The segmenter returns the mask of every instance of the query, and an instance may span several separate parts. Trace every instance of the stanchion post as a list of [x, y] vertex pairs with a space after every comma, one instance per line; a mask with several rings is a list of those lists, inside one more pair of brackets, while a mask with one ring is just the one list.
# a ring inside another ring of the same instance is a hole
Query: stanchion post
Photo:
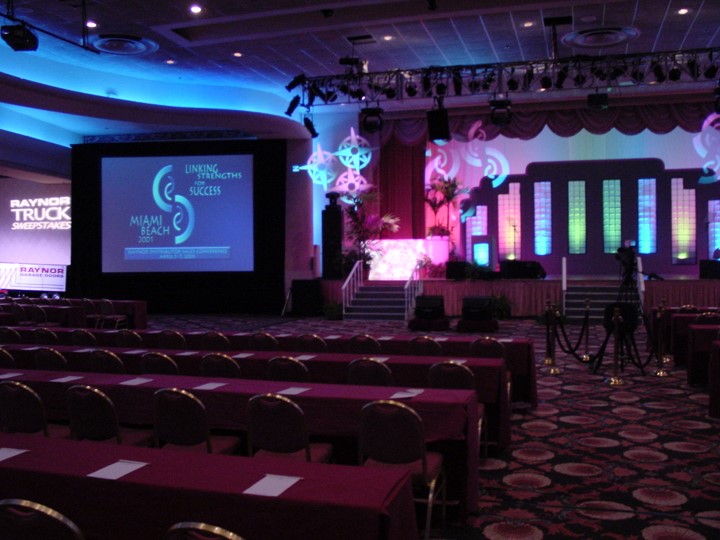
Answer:
[[619, 386], [624, 385], [624, 381], [619, 377], [619, 360], [621, 344], [621, 329], [622, 319], [619, 307], [614, 308], [614, 312], [612, 321], [613, 325], [614, 348], [613, 359], [613, 374], [606, 382], [612, 386]]
[[[654, 373], [654, 376], [659, 377], [668, 377], [670, 374], [666, 368], [665, 343], [665, 336], [664, 329], [661, 327], [664, 320], [664, 304], [662, 301], [657, 312], [657, 323], [654, 329], [656, 334], [655, 339], [657, 362], [657, 367]], [[666, 364], [670, 364], [669, 360]]]
[[581, 358], [581, 362], [586, 364], [590, 362], [591, 358], [589, 352], [589, 335], [590, 329], [589, 324], [590, 300], [586, 297], [585, 304], [585, 308], [584, 323], [585, 327], [584, 348], [584, 353]]

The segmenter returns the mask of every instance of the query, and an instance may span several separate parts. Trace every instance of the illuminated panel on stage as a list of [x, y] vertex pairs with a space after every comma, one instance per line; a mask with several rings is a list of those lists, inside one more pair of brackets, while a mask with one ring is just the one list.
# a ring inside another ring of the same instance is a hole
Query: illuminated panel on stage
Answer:
[[568, 228], [569, 254], [584, 254], [586, 251], [586, 210], [585, 181], [570, 181], [568, 184]]
[[603, 180], [603, 229], [604, 253], [614, 253], [622, 242], [622, 222], [620, 180]]
[[508, 185], [508, 194], [498, 195], [499, 260], [518, 260], [521, 258], [520, 249], [520, 239], [522, 238], [521, 221], [521, 207], [520, 184], [516, 182]]
[[466, 253], [472, 253], [472, 236], [488, 235], [488, 225], [487, 220], [488, 214], [486, 205], [477, 205], [475, 211], [475, 216], [468, 217], [466, 223], [465, 247]]
[[552, 251], [552, 216], [551, 183], [547, 181], [534, 183], [534, 215], [535, 243], [534, 250], [536, 255], [549, 255]]
[[369, 280], [394, 280], [407, 281], [418, 263], [427, 253], [426, 239], [403, 239], [401, 240], [379, 240], [373, 243], [373, 251], [369, 277]]
[[672, 222], [671, 228], [672, 242], [672, 256], [673, 264], [695, 264], [696, 254], [696, 239], [695, 234], [696, 226], [695, 203], [695, 189], [683, 189], [683, 178], [673, 178], [671, 182], [671, 192]]
[[710, 200], [708, 203], [708, 248], [709, 258], [716, 259], [720, 259], [720, 200]]
[[657, 249], [657, 208], [656, 179], [652, 178], [640, 178], [638, 182], [638, 254], [647, 254], [656, 253]]

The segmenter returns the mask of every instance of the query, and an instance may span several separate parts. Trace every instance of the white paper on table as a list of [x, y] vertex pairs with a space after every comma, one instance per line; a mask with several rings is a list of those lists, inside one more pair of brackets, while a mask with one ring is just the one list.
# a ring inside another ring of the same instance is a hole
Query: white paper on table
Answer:
[[136, 349], [138, 350], [134, 350], [126, 351], [125, 354], [143, 354], [149, 351], [146, 350], [148, 349]]
[[309, 360], [316, 357], [316, 355], [307, 354], [303, 354], [303, 355], [296, 356], [295, 359], [298, 360], [302, 361]]
[[383, 363], [390, 359], [388, 358], [390, 357], [382, 357], [373, 356], [371, 359], [378, 362]]
[[249, 332], [238, 332], [233, 334], [235, 336], [242, 336], [249, 335]]
[[298, 395], [309, 390], [310, 390], [310, 388], [304, 387], [289, 387], [285, 389], [277, 392], [278, 394], [285, 395]]
[[82, 376], [74, 376], [70, 375], [72, 376], [67, 376], [51, 380], [51, 382], [56, 382], [63, 383], [75, 381], [85, 378]]
[[13, 372], [15, 373], [10, 373], [0, 374], [0, 379], [10, 379], [18, 377], [23, 375], [23, 373]]
[[381, 336], [377, 338], [380, 341], [392, 340], [395, 337], [393, 336]]
[[288, 337], [292, 335], [288, 333], [282, 333], [280, 334], [275, 334], [275, 337]]
[[232, 358], [239, 359], [247, 358], [250, 357], [254, 355], [254, 353], [249, 352], [245, 352], [243, 353], [239, 353], [232, 356]]
[[267, 474], [263, 478], [248, 488], [243, 492], [244, 494], [276, 497], [280, 495], [297, 482], [303, 478], [301, 477]]
[[513, 342], [513, 339], [511, 338], [501, 338], [496, 340], [499, 342], [501, 342], [505, 343], [509, 342]]
[[87, 475], [89, 477], [114, 480], [122, 477], [148, 464], [145, 462], [141, 462], [125, 460], [120, 460], [112, 464], [102, 468]]
[[35, 346], [31, 347], [27, 347], [22, 349], [24, 351], [35, 351], [39, 349], [41, 347]]
[[198, 386], [194, 387], [194, 389], [199, 390], [213, 390], [221, 387], [227, 385], [227, 383], [225, 382], [209, 382]]
[[447, 337], [439, 336], [437, 337], [435, 337], [434, 340], [439, 342], [443, 341], [447, 341], [448, 339]]
[[0, 448], [0, 461], [5, 460], [24, 453], [29, 451], [26, 449], [4, 448]]
[[154, 379], [138, 377], [136, 378], [135, 378], [120, 382], [119, 384], [124, 385], [135, 386], [144, 384], [148, 382], [150, 382]]
[[328, 335], [324, 337], [324, 339], [329, 340], [339, 339], [342, 336], [338, 335]]
[[79, 349], [71, 351], [74, 353], [88, 353], [93, 352], [98, 349], [92, 348], [82, 348], [84, 349]]
[[448, 360], [450, 361], [459, 364], [465, 364], [467, 361], [467, 359], [461, 358], [452, 358]]
[[198, 354], [196, 351], [184, 351], [176, 354], [176, 356], [190, 356]]
[[423, 393], [424, 389], [408, 389], [399, 391], [392, 395], [389, 399], [405, 399], [415, 397]]

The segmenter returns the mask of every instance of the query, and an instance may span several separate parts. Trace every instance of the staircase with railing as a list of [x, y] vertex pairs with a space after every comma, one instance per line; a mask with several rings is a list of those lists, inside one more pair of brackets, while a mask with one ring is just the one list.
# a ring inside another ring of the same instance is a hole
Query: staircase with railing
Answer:
[[418, 270], [414, 270], [404, 286], [395, 281], [382, 281], [364, 282], [362, 264], [359, 260], [353, 268], [342, 287], [343, 313], [343, 318], [347, 320], [406, 320], [411, 316], [414, 309], [416, 296], [422, 292], [422, 280], [420, 280]]

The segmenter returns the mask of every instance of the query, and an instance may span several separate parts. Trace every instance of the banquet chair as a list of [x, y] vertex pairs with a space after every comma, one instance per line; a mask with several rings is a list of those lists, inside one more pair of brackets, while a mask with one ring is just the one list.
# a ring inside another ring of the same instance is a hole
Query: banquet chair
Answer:
[[505, 358], [505, 346], [501, 342], [494, 338], [486, 336], [475, 339], [469, 346], [469, 354], [474, 357], [491, 358]]
[[346, 348], [348, 353], [369, 354], [379, 354], [381, 351], [381, 345], [378, 340], [368, 334], [362, 333], [364, 334], [357, 334], [353, 336], [348, 340]]
[[28, 309], [27, 311], [24, 306], [16, 302], [12, 302], [10, 305], [10, 312], [14, 315], [15, 319], [13, 326], [34, 326], [35, 322], [31, 316]]
[[201, 337], [201, 344], [200, 348], [204, 350], [219, 351], [228, 351], [231, 347], [230, 341], [226, 335], [216, 331], [206, 331]]
[[122, 374], [126, 372], [126, 369], [124, 363], [120, 357], [116, 354], [114, 352], [102, 349], [98, 349], [90, 352], [87, 357], [86, 364], [87, 371], [101, 373], [109, 373]]
[[58, 345], [60, 341], [58, 334], [48, 328], [44, 327], [37, 327], [32, 330], [32, 337], [33, 343], [40, 345]]
[[41, 433], [47, 436], [66, 438], [69, 430], [66, 426], [48, 423], [44, 404], [39, 395], [27, 385], [17, 381], [0, 381], [0, 431], [11, 433], [25, 433], [30, 434]]
[[35, 351], [34, 358], [35, 369], [55, 371], [63, 371], [67, 369], [67, 361], [63, 354], [54, 348], [48, 347], [40, 347]]
[[310, 443], [304, 412], [298, 404], [286, 397], [278, 394], [267, 393], [254, 396], [247, 403], [247, 416], [248, 454], [263, 457], [279, 457], [312, 462], [329, 462], [332, 455], [332, 445], [328, 443]]
[[309, 380], [309, 371], [306, 365], [301, 361], [288, 356], [278, 356], [270, 359], [267, 365], [266, 378], [270, 380], [281, 381], [286, 381], [303, 382]]
[[88, 298], [83, 298], [81, 303], [85, 317], [86, 325], [89, 327], [98, 328], [101, 326], [102, 316], [99, 312], [94, 301]]
[[409, 352], [414, 355], [421, 356], [438, 356], [441, 354], [442, 350], [440, 343], [433, 338], [425, 335], [426, 336], [417, 336], [412, 338], [409, 342]]
[[[427, 506], [424, 534], [425, 540], [429, 539], [433, 508], [439, 492], [441, 498], [443, 526], [445, 521], [446, 499], [446, 486], [442, 454], [426, 450], [423, 421], [411, 407], [393, 400], [380, 400], [368, 403], [361, 409], [359, 431], [359, 451], [361, 463], [366, 466], [377, 466], [402, 465], [408, 468], [410, 472], [417, 502], [425, 502]], [[421, 490], [423, 496], [417, 496]]]
[[100, 318], [99, 323], [99, 327], [104, 328], [113, 328], [115, 329], [128, 327], [128, 317], [125, 315], [116, 313], [114, 305], [111, 300], [104, 298], [99, 300], [98, 311]]
[[241, 376], [241, 369], [237, 361], [226, 354], [220, 353], [210, 353], [203, 356], [201, 360], [200, 368], [202, 376], [209, 377], [238, 378]]
[[12, 328], [8, 327], [0, 327], [0, 344], [8, 344], [21, 343], [22, 339], [21, 334], [16, 330]]
[[200, 522], [182, 522], [172, 525], [165, 536], [165, 540], [243, 540], [242, 537], [226, 529], [216, 526]]
[[179, 374], [179, 369], [177, 363], [169, 356], [163, 353], [151, 351], [141, 355], [140, 366], [141, 373], [146, 374], [163, 374], [174, 375]]
[[42, 539], [63, 540], [84, 540], [85, 536], [76, 524], [58, 511], [33, 501], [22, 499], [2, 499], [0, 503], [0, 525], [1, 537], [5, 540], [38, 540]]
[[119, 444], [125, 444], [133, 446], [151, 446], [152, 440], [152, 431], [121, 427], [119, 422], [114, 404], [107, 394], [96, 388], [85, 385], [74, 385], [67, 389], [67, 400], [70, 434], [73, 439], [80, 440], [105, 441], [113, 440]]
[[34, 305], [28, 308], [27, 312], [33, 322], [33, 326], [52, 327], [56, 327], [61, 326], [61, 323], [57, 321], [50, 321], [46, 309], [41, 305]]
[[296, 350], [303, 352], [323, 352], [327, 351], [327, 343], [323, 338], [316, 334], [302, 334], [297, 339], [296, 346]]
[[353, 360], [348, 364], [347, 377], [348, 384], [357, 385], [386, 386], [392, 386], [394, 381], [391, 369], [384, 363], [369, 357], [362, 357]]
[[78, 328], [71, 331], [71, 344], [79, 346], [97, 346], [98, 342], [94, 334], [87, 330], [82, 328]]
[[235, 452], [239, 444], [238, 437], [226, 435], [211, 435], [204, 404], [193, 394], [187, 391], [176, 388], [164, 388], [156, 391], [154, 395], [154, 447], [180, 448], [198, 450], [205, 449], [208, 453], [231, 454]]
[[7, 349], [0, 348], [0, 368], [14, 368], [16, 364], [13, 355]]
[[187, 343], [183, 334], [176, 330], [168, 329], [163, 329], [158, 336], [158, 344], [161, 349], [187, 349]]
[[248, 336], [248, 348], [251, 350], [261, 350], [265, 351], [270, 350], [279, 350], [279, 343], [277, 339], [269, 333], [263, 332], [257, 332]]
[[119, 329], [116, 335], [116, 345], [119, 347], [133, 348], [138, 347], [144, 347], [144, 343], [143, 339], [141, 335], [135, 331], [131, 329]]

